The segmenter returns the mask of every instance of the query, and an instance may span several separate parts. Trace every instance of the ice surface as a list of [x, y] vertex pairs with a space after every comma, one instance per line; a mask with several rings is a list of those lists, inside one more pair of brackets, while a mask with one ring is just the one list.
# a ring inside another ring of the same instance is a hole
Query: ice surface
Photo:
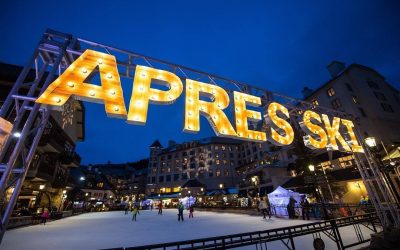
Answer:
[[[157, 210], [149, 211], [140, 211], [136, 222], [131, 220], [131, 214], [125, 216], [123, 211], [89, 213], [50, 222], [45, 225], [37, 225], [20, 228], [7, 231], [0, 248], [4, 250], [73, 249], [97, 249], [119, 247], [124, 247], [200, 238], [237, 233], [241, 233], [302, 224], [308, 222], [301, 220], [293, 220], [273, 218], [264, 220], [262, 217], [239, 214], [204, 212], [195, 211], [193, 219], [189, 219], [185, 210], [185, 222], [177, 222], [177, 209], [165, 209], [162, 215], [157, 215]], [[356, 242], [356, 236], [353, 226], [340, 229], [341, 235], [345, 244]], [[295, 238], [296, 249], [312, 249], [312, 235]], [[321, 233], [327, 249], [337, 249], [336, 244]], [[268, 243], [268, 249], [288, 249], [280, 242]], [[370, 230], [362, 227], [365, 237], [369, 238]], [[256, 249], [254, 245], [240, 249]], [[353, 249], [359, 249], [360, 245]]]

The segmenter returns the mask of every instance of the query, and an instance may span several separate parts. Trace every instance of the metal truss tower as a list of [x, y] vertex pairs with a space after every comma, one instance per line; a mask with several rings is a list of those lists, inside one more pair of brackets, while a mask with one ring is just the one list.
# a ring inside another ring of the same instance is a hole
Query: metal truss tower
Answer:
[[[217, 85], [225, 89], [232, 96], [232, 91], [239, 91], [262, 97], [262, 103], [264, 108], [271, 102], [277, 102], [288, 108], [292, 118], [297, 119], [306, 110], [313, 110], [318, 113], [322, 113], [333, 116], [351, 119], [349, 115], [338, 111], [313, 105], [309, 103], [232, 80], [139, 54], [96, 43], [67, 34], [52, 30], [47, 30], [43, 35], [30, 59], [23, 69], [2, 106], [0, 112], [0, 117], [9, 121], [13, 124], [11, 134], [21, 130], [19, 138], [9, 137], [0, 153], [0, 198], [4, 200], [0, 220], [0, 242], [4, 234], [13, 209], [15, 205], [23, 183], [43, 132], [47, 124], [50, 111], [45, 107], [34, 102], [37, 98], [49, 85], [59, 75], [80, 55], [87, 49], [91, 49], [114, 55], [117, 59], [119, 73], [121, 78], [133, 79], [136, 65], [145, 65], [172, 72], [184, 79], [188, 78]], [[372, 202], [384, 227], [400, 227], [400, 216], [396, 201], [382, 175], [375, 160], [367, 148], [363, 145], [366, 157], [356, 154], [356, 162]], [[27, 75], [33, 69], [36, 74], [33, 82], [27, 81]], [[6, 200], [6, 191], [12, 196]], [[358, 133], [359, 142], [363, 144], [362, 139]]]

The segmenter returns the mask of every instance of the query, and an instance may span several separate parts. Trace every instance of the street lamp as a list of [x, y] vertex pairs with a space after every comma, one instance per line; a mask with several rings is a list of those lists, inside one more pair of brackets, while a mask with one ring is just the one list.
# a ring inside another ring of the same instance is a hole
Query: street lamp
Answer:
[[315, 170], [315, 166], [311, 164], [308, 166], [308, 167], [311, 172], [314, 172]]
[[21, 133], [19, 132], [15, 132], [13, 135], [13, 137], [17, 138], [21, 137]]
[[83, 177], [82, 175], [80, 178], [80, 181], [84, 181], [85, 179], [84, 175]]
[[366, 138], [365, 139], [365, 144], [370, 148], [375, 148], [377, 146], [375, 137], [368, 137]]
[[45, 186], [44, 184], [40, 185], [39, 184], [39, 189], [42, 190], [46, 187]]

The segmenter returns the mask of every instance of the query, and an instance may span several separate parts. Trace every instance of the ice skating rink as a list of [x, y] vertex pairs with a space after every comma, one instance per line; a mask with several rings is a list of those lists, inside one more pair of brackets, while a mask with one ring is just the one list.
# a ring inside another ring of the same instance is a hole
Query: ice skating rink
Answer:
[[[238, 214], [207, 212], [194, 211], [194, 219], [189, 219], [187, 211], [185, 211], [185, 222], [177, 222], [177, 209], [168, 209], [163, 211], [163, 215], [157, 215], [157, 210], [149, 211], [140, 211], [136, 222], [131, 220], [131, 214], [125, 216], [123, 211], [104, 212], [84, 214], [50, 222], [45, 225], [37, 225], [8, 230], [5, 235], [0, 250], [48, 250], [55, 249], [59, 250], [70, 249], [98, 249], [135, 246], [208, 237], [276, 228], [308, 223], [309, 221], [272, 218], [264, 220], [261, 216], [253, 216]], [[357, 241], [353, 226], [339, 229], [345, 245]], [[313, 249], [311, 235], [295, 238], [296, 249]], [[336, 244], [321, 233], [327, 249], [337, 249]], [[268, 243], [268, 249], [288, 249], [280, 242]], [[369, 235], [371, 231], [362, 226], [365, 235]], [[255, 245], [240, 249], [256, 249]], [[359, 245], [353, 249], [358, 249], [363, 245]]]

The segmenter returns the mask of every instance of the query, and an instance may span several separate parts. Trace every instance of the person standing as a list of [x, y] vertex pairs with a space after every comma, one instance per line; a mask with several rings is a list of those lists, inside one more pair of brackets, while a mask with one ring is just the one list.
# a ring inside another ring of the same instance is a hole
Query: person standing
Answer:
[[310, 220], [309, 213], [309, 203], [306, 197], [304, 196], [303, 195], [302, 200], [300, 204], [302, 208], [302, 218], [304, 221], [307, 217], [307, 220]]
[[158, 215], [162, 215], [163, 204], [162, 201], [161, 201], [158, 206]]
[[189, 212], [189, 218], [193, 218], [193, 214], [194, 210], [193, 204], [191, 207], [190, 205]]
[[184, 206], [181, 201], [178, 206], [178, 221], [181, 221], [182, 219], [182, 223], [184, 221], [183, 214], [184, 208]]
[[152, 202], [150, 206], [151, 210], [152, 212], [153, 210], [153, 204]]
[[44, 210], [41, 216], [41, 224], [42, 222], [44, 226], [45, 225], [47, 220], [49, 217], [49, 212], [47, 208], [44, 208]]
[[136, 221], [137, 215], [139, 210], [137, 206], [134, 206], [133, 210], [132, 208], [132, 212], [133, 218], [132, 216], [132, 221]]
[[262, 200], [259, 202], [258, 208], [261, 213], [262, 213], [263, 217], [263, 219], [266, 219], [266, 211], [267, 205], [265, 200], [264, 199], [260, 199]]
[[129, 210], [129, 206], [128, 202], [125, 206], [125, 215], [127, 215]]
[[292, 197], [294, 196], [290, 196], [288, 206], [287, 204], [288, 214], [290, 219], [294, 219], [295, 217], [295, 203], [297, 203], [297, 201]]

